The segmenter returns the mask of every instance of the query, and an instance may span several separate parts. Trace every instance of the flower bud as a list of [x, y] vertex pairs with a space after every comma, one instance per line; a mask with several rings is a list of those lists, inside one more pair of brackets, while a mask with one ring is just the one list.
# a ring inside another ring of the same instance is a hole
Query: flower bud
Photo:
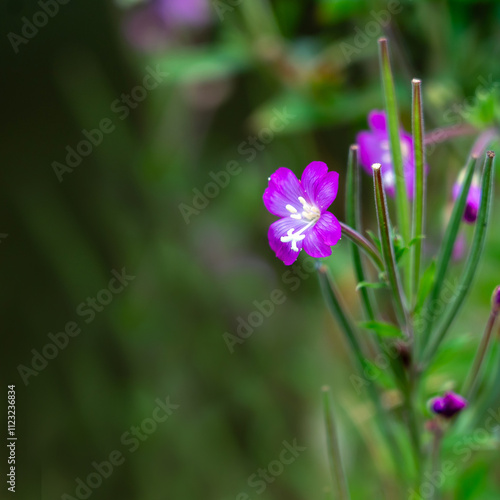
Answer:
[[492, 299], [491, 304], [493, 314], [497, 315], [500, 311], [500, 285], [495, 288], [495, 289], [492, 295]]
[[457, 394], [453, 392], [446, 392], [443, 397], [439, 397], [435, 398], [431, 401], [431, 408], [433, 412], [447, 419], [451, 418], [457, 414], [467, 406], [467, 402], [464, 398]]

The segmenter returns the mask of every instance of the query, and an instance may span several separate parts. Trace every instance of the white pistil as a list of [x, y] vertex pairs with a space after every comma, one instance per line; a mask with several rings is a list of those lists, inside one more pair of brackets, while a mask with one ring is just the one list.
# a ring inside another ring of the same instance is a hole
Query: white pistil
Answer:
[[317, 221], [315, 220], [310, 222], [298, 231], [299, 232], [294, 233], [294, 228], [290, 228], [287, 233], [287, 236], [283, 236], [280, 238], [281, 242], [288, 243], [286, 242], [291, 242], [291, 246], [292, 250], [298, 252], [299, 250], [297, 246], [297, 241], [301, 241], [306, 237], [302, 233], [306, 230]]

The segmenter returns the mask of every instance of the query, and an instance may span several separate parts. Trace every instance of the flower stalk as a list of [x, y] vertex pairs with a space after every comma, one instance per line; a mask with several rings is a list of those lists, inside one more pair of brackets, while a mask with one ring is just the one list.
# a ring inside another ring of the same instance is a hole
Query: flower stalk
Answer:
[[376, 248], [364, 237], [359, 233], [353, 229], [353, 228], [342, 222], [340, 222], [340, 226], [342, 230], [342, 234], [344, 235], [361, 248], [372, 261], [379, 271], [384, 271], [384, 265], [382, 260]]

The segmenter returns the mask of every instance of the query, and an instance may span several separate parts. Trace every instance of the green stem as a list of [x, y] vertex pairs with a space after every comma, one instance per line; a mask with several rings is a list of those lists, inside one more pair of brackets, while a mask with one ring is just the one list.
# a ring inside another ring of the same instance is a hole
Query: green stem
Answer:
[[[358, 145], [352, 145], [349, 151], [349, 155], [347, 171], [346, 208], [346, 218], [347, 224], [357, 231], [361, 231], [360, 208], [359, 176], [358, 157]], [[358, 246], [352, 243], [352, 256], [357, 282], [363, 282], [367, 281], [366, 279], [360, 252]], [[367, 319], [371, 321], [375, 320], [374, 308], [371, 302], [369, 291], [366, 287], [361, 287], [360, 292], [361, 302]]]
[[415, 407], [414, 401], [416, 385], [417, 381], [414, 366], [411, 366], [406, 389], [404, 392], [405, 397], [406, 415], [408, 423], [408, 428], [412, 445], [415, 463], [416, 476], [417, 484], [421, 478], [422, 456], [422, 451], [419, 428], [419, 424]]
[[[412, 276], [410, 289], [415, 299], [417, 297], [420, 275], [422, 244], [421, 236], [423, 235], [424, 227], [425, 186], [424, 165], [425, 161], [423, 139], [423, 115], [421, 91], [421, 81], [414, 79], [412, 83], [413, 106], [412, 125], [414, 148], [415, 180], [414, 179], [415, 192], [413, 208], [412, 239], [417, 238], [411, 249], [411, 264]], [[410, 303], [414, 308], [414, 300], [410, 299]]]
[[[435, 477], [436, 474], [440, 472], [440, 455], [441, 443], [443, 435], [443, 431], [440, 429], [435, 429], [434, 436], [432, 444], [431, 461], [431, 469], [432, 477]], [[435, 486], [432, 491], [431, 496], [431, 500], [438, 500], [440, 497], [440, 491], [438, 486]]]
[[392, 73], [387, 39], [381, 37], [378, 42], [383, 87], [384, 91], [389, 132], [392, 160], [394, 170], [396, 187], [397, 224], [406, 245], [410, 242], [410, 212], [404, 172], [399, 131], [399, 121], [394, 81]]
[[[370, 365], [366, 361], [358, 340], [354, 325], [341, 302], [340, 295], [333, 282], [326, 266], [322, 264], [317, 264], [318, 274], [321, 290], [326, 303], [335, 319], [337, 320], [345, 335], [354, 355], [356, 366], [360, 374], [363, 375], [366, 369], [371, 369]], [[381, 401], [380, 396], [374, 384], [370, 381], [366, 387], [369, 395], [376, 409], [376, 418], [380, 429], [390, 448], [396, 469], [401, 471], [404, 464], [402, 454], [399, 448]]]
[[448, 224], [446, 230], [437, 260], [435, 277], [433, 286], [424, 306], [421, 316], [425, 321], [423, 325], [423, 329], [417, 337], [419, 352], [424, 349], [428, 342], [437, 312], [440, 296], [443, 286], [455, 243], [458, 234], [465, 208], [468, 194], [475, 168], [477, 157], [471, 156], [468, 163], [460, 194], [456, 201]]
[[330, 387], [323, 387], [323, 405], [327, 434], [328, 448], [328, 452], [334, 488], [338, 494], [334, 496], [340, 500], [350, 500], [349, 490], [341, 455], [339, 441], [334, 419], [333, 405], [331, 400]]
[[340, 222], [341, 229], [343, 234], [347, 237], [354, 243], [360, 247], [371, 259], [380, 272], [384, 270], [383, 262], [376, 248], [365, 238], [363, 236], [348, 225], [342, 222]]
[[494, 178], [492, 173], [495, 154], [491, 151], [487, 151], [486, 158], [482, 178], [481, 201], [472, 244], [471, 248], [459, 286], [454, 300], [444, 314], [444, 318], [438, 327], [435, 333], [431, 336], [428, 347], [424, 355], [424, 365], [430, 361], [435, 353], [461, 308], [474, 279], [484, 246], [485, 238], [491, 210], [491, 204]]
[[405, 305], [405, 300], [395, 259], [393, 244], [390, 234], [390, 221], [388, 212], [386, 198], [381, 173], [381, 164], [374, 164], [372, 167], [373, 172], [375, 196], [379, 233], [382, 251], [382, 255], [388, 280], [391, 287], [394, 301], [396, 314], [401, 327], [409, 338], [410, 334], [407, 328], [407, 315]]

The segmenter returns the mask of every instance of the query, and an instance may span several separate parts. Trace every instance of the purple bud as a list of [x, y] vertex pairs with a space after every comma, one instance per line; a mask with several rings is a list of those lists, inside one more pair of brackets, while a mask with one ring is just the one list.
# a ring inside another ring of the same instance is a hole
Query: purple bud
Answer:
[[[477, 219], [481, 198], [481, 190], [478, 178], [474, 177], [467, 196], [466, 205], [463, 217], [464, 222], [471, 224], [475, 223]], [[459, 179], [455, 184], [453, 190], [453, 199], [456, 200], [460, 193], [462, 186], [463, 179]]]
[[467, 402], [464, 398], [457, 394], [453, 392], [446, 392], [443, 397], [439, 397], [435, 398], [431, 401], [431, 407], [433, 412], [446, 418], [451, 418], [462, 410], [467, 406]]
[[500, 311], [500, 285], [495, 288], [495, 289], [492, 295], [492, 303], [491, 301], [492, 307], [492, 312], [497, 315]]

